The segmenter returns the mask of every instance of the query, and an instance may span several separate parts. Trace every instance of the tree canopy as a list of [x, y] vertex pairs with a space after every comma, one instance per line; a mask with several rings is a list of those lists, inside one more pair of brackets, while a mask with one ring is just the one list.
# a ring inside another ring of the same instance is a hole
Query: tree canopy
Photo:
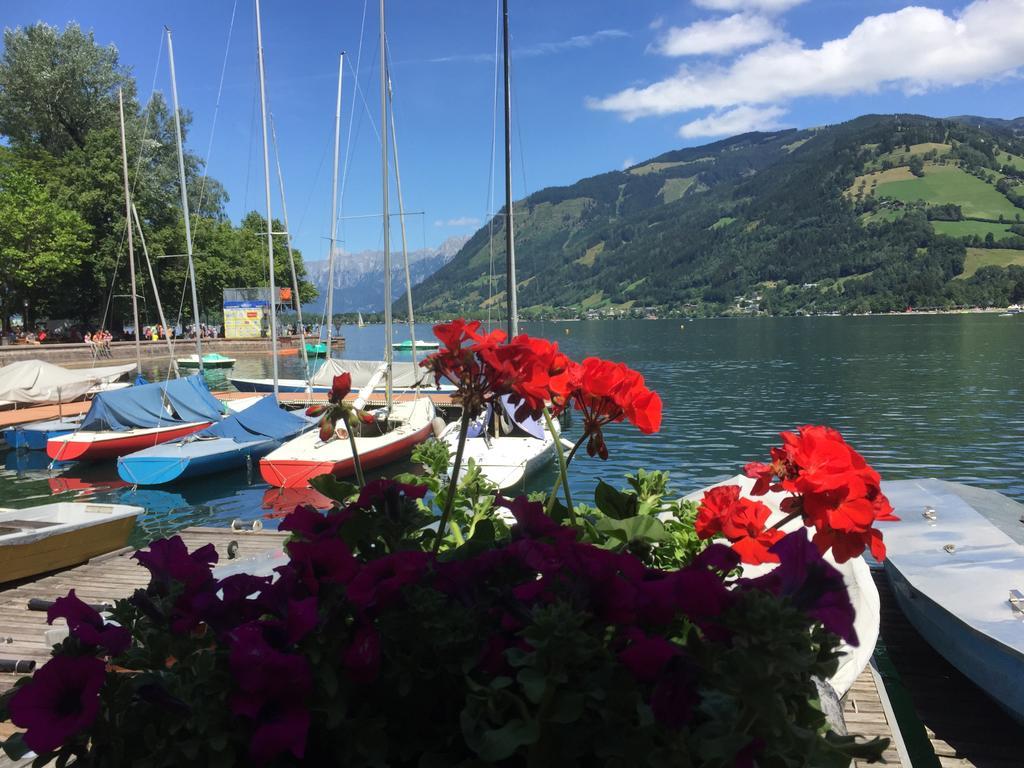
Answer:
[[[126, 225], [118, 115], [118, 90], [124, 95], [128, 157], [133, 196], [151, 257], [185, 253], [173, 111], [158, 93], [144, 107], [137, 102], [135, 81], [113, 45], [103, 46], [74, 22], [62, 30], [41, 23], [4, 32], [4, 51], [0, 59], [0, 132], [10, 146], [0, 148], [0, 214], [5, 225], [0, 234], [0, 294], [5, 326], [10, 313], [29, 301], [35, 318], [44, 314], [86, 323], [104, 323], [115, 329], [129, 319]], [[185, 164], [202, 320], [214, 321], [220, 316], [223, 288], [267, 285], [264, 217], [252, 212], [236, 227], [226, 216], [227, 193], [220, 181], [204, 175], [203, 160], [186, 150]], [[182, 305], [182, 318], [191, 322], [191, 303], [179, 301], [186, 289], [187, 266], [184, 259], [152, 259], [157, 285], [171, 320]], [[152, 289], [136, 236], [138, 284], [144, 311], [151, 307]], [[279, 284], [292, 285], [284, 242], [274, 242]], [[315, 299], [316, 289], [306, 279], [300, 253], [295, 254], [302, 301]], [[187, 138], [191, 117], [184, 109], [180, 115], [183, 139]], [[143, 315], [142, 322], [155, 322], [155, 315]]]

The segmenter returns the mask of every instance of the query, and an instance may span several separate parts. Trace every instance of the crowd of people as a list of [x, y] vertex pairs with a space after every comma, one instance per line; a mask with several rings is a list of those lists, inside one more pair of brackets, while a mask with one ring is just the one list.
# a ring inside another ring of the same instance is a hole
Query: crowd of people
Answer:
[[111, 333], [103, 329], [99, 329], [92, 333], [86, 332], [83, 337], [83, 342], [92, 347], [94, 356], [111, 357], [111, 351], [110, 347], [113, 337]]

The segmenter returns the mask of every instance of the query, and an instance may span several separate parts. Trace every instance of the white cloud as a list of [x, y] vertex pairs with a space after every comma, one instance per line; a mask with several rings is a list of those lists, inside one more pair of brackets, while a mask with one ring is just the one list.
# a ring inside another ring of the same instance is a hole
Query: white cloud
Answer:
[[566, 50], [588, 48], [600, 42], [613, 39], [629, 37], [629, 33], [618, 29], [607, 29], [584, 35], [576, 35], [561, 41], [546, 43], [540, 43], [530, 46], [521, 47], [517, 50], [513, 48], [513, 55], [526, 56], [537, 56], [561, 52]]
[[590, 99], [591, 108], [621, 113], [626, 118], [676, 113], [702, 108], [723, 109], [740, 105], [775, 104], [806, 96], [835, 96], [876, 92], [885, 87], [898, 87], [913, 95], [938, 88], [960, 86], [1010, 74], [1024, 62], [1024, 0], [975, 0], [956, 15], [948, 16], [940, 10], [911, 6], [895, 12], [867, 17], [844, 38], [829, 41], [816, 48], [806, 48], [798, 41], [776, 42], [737, 57], [729, 66], [682, 67], [672, 76], [646, 87], [632, 87], [602, 99]]
[[659, 29], [663, 26], [664, 22], [664, 17], [658, 17], [653, 19], [648, 26], [650, 30], [655, 30]]
[[781, 127], [777, 120], [787, 111], [780, 107], [771, 106], [762, 108], [747, 106], [739, 106], [731, 109], [717, 111], [705, 117], [684, 124], [679, 131], [679, 135], [684, 138], [730, 136], [758, 130], [773, 130]]
[[766, 13], [782, 13], [808, 0], [693, 0], [694, 4], [707, 9], [721, 11], [756, 11]]
[[764, 16], [738, 13], [721, 19], [699, 21], [684, 27], [671, 27], [652, 48], [655, 52], [672, 57], [708, 54], [724, 54], [781, 38], [783, 34], [781, 29]]
[[[571, 50], [576, 50], [589, 48], [601, 42], [622, 38], [631, 37], [628, 32], [617, 29], [606, 29], [583, 35], [576, 35], [560, 41], [539, 43], [520, 47], [513, 46], [512, 51], [513, 57], [534, 57], [555, 54]], [[447, 63], [456, 62], [489, 63], [494, 62], [494, 53], [477, 53], [475, 54], [457, 54], [427, 59], [425, 63]]]
[[636, 161], [634, 157], [630, 156], [630, 157], [625, 158], [620, 169], [624, 170], [635, 165], [637, 161]]
[[481, 223], [479, 218], [467, 216], [443, 220], [439, 219], [434, 222], [434, 227], [452, 227], [465, 228], [478, 226]]

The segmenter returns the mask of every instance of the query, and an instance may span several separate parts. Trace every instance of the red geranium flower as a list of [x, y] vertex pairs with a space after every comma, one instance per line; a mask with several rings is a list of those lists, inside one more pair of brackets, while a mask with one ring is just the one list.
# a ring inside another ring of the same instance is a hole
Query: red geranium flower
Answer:
[[695, 526], [698, 536], [703, 539], [720, 534], [730, 541], [743, 563], [758, 564], [778, 561], [778, 557], [769, 552], [769, 548], [784, 535], [782, 531], [766, 529], [765, 524], [772, 511], [767, 506], [760, 502], [740, 497], [740, 486], [718, 486], [707, 491], [702, 499]]
[[589, 357], [580, 364], [571, 364], [567, 373], [570, 390], [569, 397], [577, 409], [582, 412], [584, 421], [583, 430], [588, 439], [587, 451], [589, 455], [607, 459], [608, 453], [602, 431], [605, 425], [627, 419], [645, 433], [655, 433], [661, 428], [662, 404], [660, 397], [646, 387], [643, 376], [638, 372], [621, 363], [616, 363], [598, 358]]
[[336, 404], [342, 401], [348, 395], [352, 388], [352, 380], [351, 373], [346, 371], [334, 377], [332, 385], [328, 398], [329, 402]]
[[9, 704], [9, 713], [13, 724], [26, 729], [24, 742], [38, 754], [43, 754], [57, 749], [95, 720], [100, 707], [99, 693], [103, 685], [105, 674], [105, 662], [93, 657], [55, 656], [35, 673], [30, 682], [18, 689]]
[[816, 528], [814, 541], [822, 552], [831, 549], [838, 563], [860, 555], [868, 547], [876, 559], [885, 559], [885, 549], [881, 533], [872, 526], [877, 521], [896, 521], [892, 507], [880, 488], [880, 476], [843, 438], [836, 430], [821, 426], [803, 426], [796, 433], [782, 432], [783, 447], [772, 449], [772, 464], [748, 464], [744, 472], [755, 479], [754, 494], [760, 494], [768, 490], [787, 491], [795, 495], [784, 502], [784, 511], [803, 516], [805, 524]]

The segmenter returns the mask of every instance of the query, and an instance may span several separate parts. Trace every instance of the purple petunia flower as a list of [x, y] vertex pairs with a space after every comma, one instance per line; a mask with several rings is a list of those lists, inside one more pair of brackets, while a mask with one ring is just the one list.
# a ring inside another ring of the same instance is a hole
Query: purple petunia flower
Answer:
[[425, 571], [432, 558], [431, 554], [415, 551], [403, 551], [391, 554], [363, 565], [348, 585], [347, 592], [348, 599], [358, 608], [363, 609], [386, 606], [398, 598], [402, 588], [419, 580]]
[[380, 636], [373, 624], [361, 624], [356, 628], [350, 644], [343, 653], [342, 661], [351, 679], [356, 683], [367, 684], [375, 681], [379, 673], [381, 663]]
[[632, 639], [629, 646], [619, 653], [619, 659], [632, 673], [636, 679], [642, 682], [655, 682], [666, 665], [670, 660], [680, 653], [680, 647], [663, 637], [653, 636], [648, 636], [638, 630], [631, 633]]
[[213, 544], [208, 544], [190, 553], [180, 537], [176, 536], [171, 538], [157, 540], [151, 543], [148, 551], [138, 551], [132, 557], [151, 572], [151, 587], [160, 590], [166, 589], [172, 581], [182, 583], [187, 590], [196, 589], [212, 579], [211, 567], [218, 561], [218, 555]]
[[306, 588], [310, 594], [317, 594], [321, 583], [347, 583], [356, 574], [358, 564], [347, 544], [339, 539], [325, 538], [313, 541], [290, 541], [286, 547], [291, 560], [283, 569], [293, 571]]
[[99, 710], [99, 693], [103, 685], [105, 674], [105, 663], [94, 657], [56, 656], [35, 672], [31, 681], [19, 689], [9, 703], [9, 712], [13, 724], [26, 729], [24, 742], [38, 754], [43, 754], [57, 749], [93, 722]]
[[825, 628], [852, 645], [859, 644], [854, 626], [855, 612], [841, 573], [824, 559], [817, 547], [808, 539], [805, 529], [788, 534], [769, 550], [780, 557], [780, 563], [772, 571], [758, 578], [740, 580], [739, 587], [759, 589], [778, 596], [786, 596], [802, 611], [821, 622]]
[[50, 625], [57, 619], [64, 618], [67, 622], [70, 634], [83, 644], [103, 648], [111, 655], [117, 655], [124, 652], [130, 646], [131, 636], [128, 630], [123, 627], [106, 624], [100, 614], [78, 598], [72, 588], [67, 596], [56, 599], [47, 612], [47, 620]]

